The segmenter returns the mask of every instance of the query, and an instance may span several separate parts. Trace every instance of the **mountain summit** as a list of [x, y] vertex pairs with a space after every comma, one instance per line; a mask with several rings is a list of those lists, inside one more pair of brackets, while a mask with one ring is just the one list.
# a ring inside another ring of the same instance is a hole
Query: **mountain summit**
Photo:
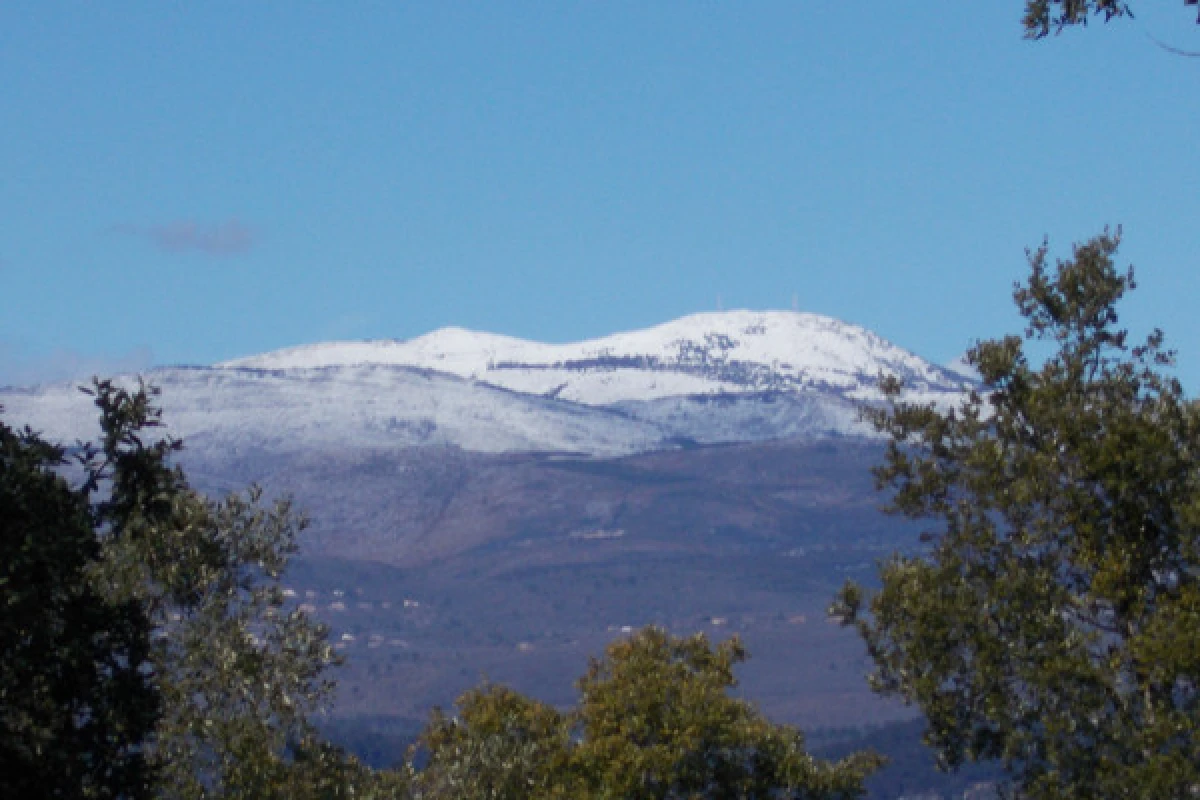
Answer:
[[370, 365], [399, 365], [436, 370], [524, 393], [548, 395], [593, 406], [678, 396], [776, 391], [825, 391], [865, 400], [875, 399], [875, 381], [881, 373], [898, 375], [911, 390], [939, 394], [960, 389], [961, 376], [918, 357], [859, 326], [816, 314], [778, 311], [729, 311], [694, 314], [653, 327], [575, 343], [549, 344], [449, 327], [406, 341], [335, 342], [298, 347], [226, 362], [218, 366], [284, 369]]

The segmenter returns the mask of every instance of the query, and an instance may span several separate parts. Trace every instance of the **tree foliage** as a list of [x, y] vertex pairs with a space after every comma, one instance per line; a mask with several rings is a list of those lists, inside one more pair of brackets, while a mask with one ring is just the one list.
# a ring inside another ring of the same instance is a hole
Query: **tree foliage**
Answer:
[[1086, 25], [1091, 17], [1102, 17], [1107, 22], [1117, 17], [1133, 16], [1128, 3], [1123, 0], [1027, 0], [1022, 21], [1026, 37], [1038, 39], [1046, 37], [1052, 32], [1060, 32], [1067, 27], [1079, 25]]
[[66, 465], [62, 449], [49, 445], [28, 430], [18, 432], [0, 422], [0, 618], [0, 797], [148, 798], [152, 776], [142, 748], [155, 725], [160, 700], [149, 673], [150, 621], [136, 602], [106, 600], [89, 581], [89, 572], [102, 558], [88, 493], [72, 487], [57, 473]]
[[100, 380], [91, 388], [101, 419], [100, 441], [79, 446], [80, 487], [73, 488], [53, 470], [63, 466], [62, 451], [0, 425], [0, 571], [7, 613], [0, 620], [0, 692], [0, 788], [4, 796], [215, 798], [302, 798], [371, 797], [399, 786], [392, 776], [374, 774], [319, 738], [309, 718], [331, 693], [330, 667], [337, 663], [323, 627], [285, 604], [280, 581], [303, 522], [284, 501], [266, 505], [255, 488], [214, 502], [193, 490], [171, 459], [181, 443], [158, 434], [161, 415], [154, 402], [156, 391], [141, 384], [133, 390]]
[[436, 712], [421, 742], [429, 755], [425, 768], [414, 773], [417, 798], [623, 798], [653, 800], [673, 798], [849, 798], [861, 796], [863, 781], [883, 760], [864, 752], [835, 763], [815, 759], [805, 751], [803, 736], [791, 727], [769, 723], [752, 705], [729, 696], [735, 666], [746, 657], [737, 639], [712, 647], [703, 635], [678, 639], [653, 626], [610, 645], [604, 658], [594, 659], [578, 685], [581, 699], [573, 710], [564, 713], [501, 687], [485, 686], [460, 698], [456, 717]]
[[458, 713], [451, 716], [436, 708], [420, 740], [427, 762], [414, 778], [415, 796], [419, 798], [461, 798], [465, 800], [516, 800], [520, 798], [544, 798], [571, 797], [578, 784], [571, 773], [571, 726], [568, 717], [551, 707], [502, 686], [487, 684], [460, 697], [456, 704]]
[[[894, 491], [892, 511], [939, 521], [926, 554], [893, 557], [881, 567], [882, 590], [868, 598], [859, 586], [847, 584], [833, 610], [857, 625], [875, 662], [872, 686], [920, 705], [929, 722], [927, 740], [948, 767], [969, 760], [1001, 759], [1026, 797], [1188, 797], [1200, 784], [1200, 411], [1167, 371], [1172, 359], [1157, 331], [1135, 347], [1118, 324], [1117, 303], [1134, 286], [1133, 274], [1113, 267], [1120, 236], [1106, 233], [1076, 247], [1071, 259], [1049, 266], [1046, 246], [1030, 254], [1031, 277], [1014, 291], [1017, 305], [1028, 324], [1023, 335], [978, 343], [968, 354], [983, 383], [960, 408], [951, 411], [897, 402], [870, 415], [892, 440], [877, 483]], [[1048, 344], [1053, 352], [1039, 365], [1031, 352]]]
[[[1027, 38], [1039, 39], [1044, 38], [1053, 32], [1057, 33], [1068, 27], [1086, 25], [1090, 18], [1102, 18], [1106, 22], [1118, 17], [1133, 17], [1129, 3], [1122, 0], [1026, 0], [1025, 11], [1022, 21]], [[1198, 0], [1183, 0], [1184, 5], [1194, 6], [1198, 4]]]
[[174, 439], [152, 436], [161, 419], [153, 400], [156, 390], [142, 386], [133, 392], [103, 380], [93, 389], [104, 432], [99, 445], [84, 450], [85, 487], [104, 490], [103, 499], [94, 504], [94, 516], [105, 532], [96, 578], [112, 602], [133, 604], [143, 609], [153, 628], [149, 658], [162, 699], [162, 713], [146, 752], [157, 772], [157, 795], [168, 798], [295, 798], [348, 796], [357, 785], [368, 783], [368, 771], [319, 739], [310, 719], [334, 687], [327, 670], [337, 663], [324, 626], [285, 604], [280, 581], [304, 523], [284, 500], [266, 506], [256, 488], [214, 502], [190, 488], [181, 469], [170, 464], [169, 456], [181, 447]]

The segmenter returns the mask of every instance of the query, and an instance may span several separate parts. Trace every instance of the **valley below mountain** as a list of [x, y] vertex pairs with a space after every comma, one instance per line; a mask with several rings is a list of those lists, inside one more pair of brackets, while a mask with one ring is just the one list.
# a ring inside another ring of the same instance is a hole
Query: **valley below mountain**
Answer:
[[427, 451], [381, 454], [318, 453], [280, 460], [234, 475], [204, 460], [191, 460], [188, 470], [200, 487], [219, 494], [231, 479], [300, 498], [312, 521], [289, 583], [296, 599], [331, 625], [336, 643], [349, 655], [337, 711], [421, 716], [434, 704], [444, 705], [485, 677], [564, 703], [574, 679], [611, 638], [650, 623], [679, 633], [703, 631], [716, 638], [741, 635], [754, 655], [744, 671], [744, 692], [778, 716], [811, 726], [865, 724], [904, 713], [866, 692], [862, 649], [854, 634], [826, 621], [825, 609], [836, 588], [849, 576], [869, 580], [876, 560], [917, 543], [912, 527], [880, 514], [868, 469], [881, 453], [876, 443], [848, 440], [717, 446], [605, 460]]

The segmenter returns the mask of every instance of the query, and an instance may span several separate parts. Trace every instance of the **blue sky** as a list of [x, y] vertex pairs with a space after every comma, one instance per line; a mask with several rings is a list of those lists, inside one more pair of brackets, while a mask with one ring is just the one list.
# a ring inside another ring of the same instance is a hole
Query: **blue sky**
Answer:
[[1200, 385], [1199, 269], [1200, 61], [1170, 55], [1149, 39], [1200, 50], [1193, 12], [1178, 2], [1136, 3], [1139, 18], [1031, 43], [1020, 38], [1020, 2], [912, 4], [663, 2], [519, 3], [10, 3], [0, 7], [0, 290], [0, 384], [167, 363], [202, 363], [329, 338], [408, 337], [450, 324], [551, 341], [590, 337], [715, 308], [800, 308], [860, 323], [929, 358], [949, 361], [975, 339], [1016, 329], [1009, 289], [1025, 272], [1024, 250], [1048, 235], [1057, 254], [1112, 223], [1124, 225], [1123, 260], [1137, 266], [1141, 286], [1126, 304], [1124, 320], [1137, 332], [1160, 325], [1180, 354], [1178, 373], [1192, 394]]

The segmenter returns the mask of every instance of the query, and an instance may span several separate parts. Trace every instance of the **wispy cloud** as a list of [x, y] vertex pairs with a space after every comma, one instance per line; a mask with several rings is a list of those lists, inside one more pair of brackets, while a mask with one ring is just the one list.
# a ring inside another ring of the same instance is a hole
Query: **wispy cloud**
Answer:
[[259, 237], [255, 229], [239, 220], [231, 219], [225, 222], [210, 224], [203, 224], [192, 221], [176, 221], [160, 224], [147, 225], [119, 224], [112, 227], [113, 232], [144, 239], [163, 252], [174, 253], [196, 253], [212, 256], [231, 256], [248, 252], [257, 244]]

